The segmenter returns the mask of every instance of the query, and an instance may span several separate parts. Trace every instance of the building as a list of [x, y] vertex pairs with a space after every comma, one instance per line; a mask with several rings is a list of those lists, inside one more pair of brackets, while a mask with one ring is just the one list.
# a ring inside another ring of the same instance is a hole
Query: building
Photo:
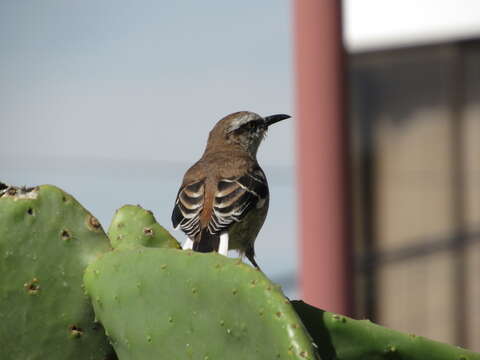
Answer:
[[480, 351], [480, 282], [477, 277], [480, 269], [480, 38], [390, 49], [357, 52], [349, 57], [349, 81], [351, 160], [355, 254], [355, 318], [367, 317], [385, 326]]

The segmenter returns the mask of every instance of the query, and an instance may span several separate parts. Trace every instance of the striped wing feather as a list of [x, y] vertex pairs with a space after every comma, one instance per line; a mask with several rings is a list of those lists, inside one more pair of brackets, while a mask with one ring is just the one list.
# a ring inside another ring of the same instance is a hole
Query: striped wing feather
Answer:
[[195, 239], [201, 230], [200, 223], [200, 214], [203, 208], [204, 202], [204, 196], [205, 186], [203, 178], [202, 180], [186, 185], [179, 190], [172, 215], [172, 221], [174, 228], [180, 227], [188, 236], [191, 239]]
[[226, 231], [235, 222], [241, 221], [251, 208], [262, 206], [268, 194], [268, 188], [265, 176], [262, 170], [258, 168], [254, 171], [237, 178], [223, 179], [219, 181], [213, 204], [213, 210], [210, 221], [207, 228], [209, 233], [213, 235]]
[[[268, 195], [268, 185], [263, 171], [259, 168], [240, 177], [219, 180], [217, 188], [213, 201], [213, 210], [206, 229], [210, 235], [217, 235], [228, 230], [233, 223], [241, 221], [251, 208], [263, 206]], [[172, 221], [175, 228], [179, 227], [192, 239], [196, 239], [202, 230], [200, 222], [200, 216], [204, 206], [205, 188], [205, 183], [203, 178], [202, 180], [186, 185], [179, 190], [172, 216]]]

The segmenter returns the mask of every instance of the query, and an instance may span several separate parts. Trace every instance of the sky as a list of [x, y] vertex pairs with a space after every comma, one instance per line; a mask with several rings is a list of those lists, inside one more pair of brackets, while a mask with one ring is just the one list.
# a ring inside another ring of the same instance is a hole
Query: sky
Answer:
[[[294, 115], [294, 88], [291, 2], [286, 0], [241, 1], [154, 1], [94, 0], [70, 1], [2, 0], [0, 7], [0, 180], [20, 185], [55, 184], [71, 193], [107, 227], [114, 210], [126, 203], [139, 204], [154, 211], [159, 222], [171, 230], [169, 217], [183, 172], [201, 155], [210, 129], [220, 118], [234, 111], [249, 110], [264, 115], [283, 113]], [[475, 0], [348, 0], [344, 8], [346, 47], [351, 51], [398, 46], [480, 34], [480, 2]], [[259, 152], [259, 160], [269, 179], [272, 197], [269, 216], [257, 242], [258, 260], [267, 273], [281, 279], [291, 279], [297, 268], [294, 117], [273, 127]]]
[[[17, 156], [81, 157], [185, 161], [191, 161], [202, 152], [210, 127], [225, 114], [240, 110], [250, 110], [263, 114], [292, 113], [292, 87], [289, 8], [284, 0], [265, 1], [261, 7], [247, 6], [242, 2], [215, 1], [207, 2], [180, 1], [176, 2], [148, 1], [87, 1], [78, 2], [36, 1], [2, 1], [0, 7], [0, 42], [1, 46], [0, 69], [0, 109], [4, 135], [9, 134], [10, 141], [1, 142], [0, 152]], [[269, 162], [293, 164], [293, 154], [270, 151], [265, 154]], [[292, 147], [292, 122], [278, 130], [281, 141], [275, 145]]]

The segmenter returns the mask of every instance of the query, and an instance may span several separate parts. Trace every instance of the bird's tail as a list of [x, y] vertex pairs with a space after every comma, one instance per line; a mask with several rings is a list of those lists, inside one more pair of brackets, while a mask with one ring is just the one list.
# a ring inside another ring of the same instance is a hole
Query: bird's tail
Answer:
[[193, 246], [193, 250], [199, 252], [207, 252], [218, 251], [219, 245], [219, 236], [218, 234], [214, 235], [210, 234], [208, 230], [209, 229], [205, 229], [200, 233], [199, 240], [195, 241], [194, 242]]

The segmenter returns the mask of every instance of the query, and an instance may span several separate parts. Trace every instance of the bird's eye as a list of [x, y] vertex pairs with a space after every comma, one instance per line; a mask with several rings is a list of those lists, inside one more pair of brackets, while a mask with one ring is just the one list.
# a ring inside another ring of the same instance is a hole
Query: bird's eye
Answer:
[[255, 130], [259, 127], [260, 123], [256, 121], [251, 121], [247, 123], [244, 126], [245, 129], [251, 130]]
[[253, 122], [249, 122], [244, 124], [238, 129], [241, 132], [245, 131], [249, 131], [255, 128], [254, 124], [251, 123]]

